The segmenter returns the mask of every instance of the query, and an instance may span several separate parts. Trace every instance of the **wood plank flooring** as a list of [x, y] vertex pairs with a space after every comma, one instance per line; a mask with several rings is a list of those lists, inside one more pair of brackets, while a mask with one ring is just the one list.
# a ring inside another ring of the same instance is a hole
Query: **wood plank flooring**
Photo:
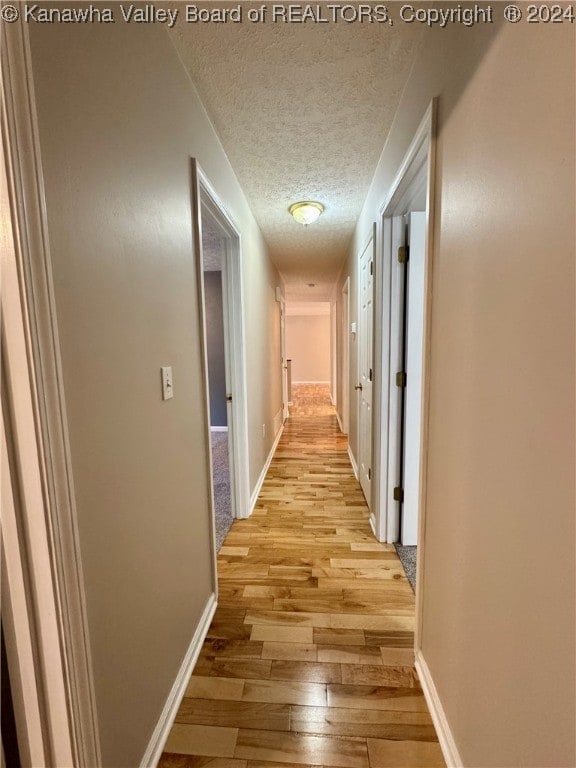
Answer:
[[369, 527], [367, 507], [348, 460], [346, 437], [340, 433], [326, 388], [300, 385], [296, 389], [294, 405], [251, 518], [234, 522], [218, 558], [219, 584], [218, 607], [158, 768], [304, 768], [312, 765], [339, 768], [428, 768], [445, 765], [413, 663], [414, 596], [393, 547], [376, 542]]

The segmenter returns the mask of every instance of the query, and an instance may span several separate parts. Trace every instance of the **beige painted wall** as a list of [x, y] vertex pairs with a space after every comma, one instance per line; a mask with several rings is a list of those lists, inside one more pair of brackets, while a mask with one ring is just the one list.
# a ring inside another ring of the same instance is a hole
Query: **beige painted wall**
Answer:
[[[207, 448], [202, 409], [203, 393], [194, 256], [192, 247], [190, 157], [196, 157], [241, 230], [244, 262], [248, 387], [252, 485], [258, 477], [273, 440], [271, 425], [264, 440], [260, 424], [270, 424], [281, 405], [278, 326], [274, 287], [280, 282], [240, 187], [163, 27], [151, 25], [43, 25], [30, 25], [54, 283], [69, 424], [71, 450], [104, 766], [138, 766], [212, 590], [210, 527], [206, 462]], [[162, 402], [159, 367], [173, 365], [175, 398]]]
[[358, 225], [354, 248], [343, 273], [355, 276], [355, 255], [382, 202], [431, 97], [439, 96], [438, 174], [433, 267], [428, 482], [424, 565], [422, 649], [465, 767], [554, 768], [575, 765], [574, 574], [574, 180], [574, 30], [568, 25], [521, 24], [427, 31]]
[[292, 382], [330, 382], [330, 315], [286, 315], [286, 338], [287, 358], [292, 360]]

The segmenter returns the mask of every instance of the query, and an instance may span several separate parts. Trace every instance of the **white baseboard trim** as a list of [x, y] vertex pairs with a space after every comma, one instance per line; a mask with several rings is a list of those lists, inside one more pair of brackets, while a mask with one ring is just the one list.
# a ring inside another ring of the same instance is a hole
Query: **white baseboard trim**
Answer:
[[348, 445], [348, 454], [354, 473], [355, 476], [358, 481], [359, 478], [358, 471], [358, 467], [354, 456], [351, 450], [350, 445]]
[[156, 768], [173, 724], [191, 674], [199, 655], [217, 606], [216, 594], [212, 593], [209, 598], [171, 690], [165, 704], [139, 768]]
[[228, 426], [211, 426], [210, 429], [211, 432], [228, 432], [229, 429]]
[[421, 651], [417, 651], [415, 664], [422, 688], [437, 734], [444, 758], [448, 768], [463, 768], [464, 764], [456, 746], [449, 724], [429, 669]]
[[374, 536], [378, 541], [378, 536], [376, 530], [376, 522], [374, 513], [371, 513], [369, 519], [370, 526]]
[[343, 425], [341, 419], [341, 418], [338, 412], [336, 412], [336, 416], [340, 431], [340, 432], [344, 434]]
[[249, 516], [252, 514], [262, 486], [279, 441], [284, 429], [284, 424], [282, 424], [277, 434], [268, 456], [250, 499]]

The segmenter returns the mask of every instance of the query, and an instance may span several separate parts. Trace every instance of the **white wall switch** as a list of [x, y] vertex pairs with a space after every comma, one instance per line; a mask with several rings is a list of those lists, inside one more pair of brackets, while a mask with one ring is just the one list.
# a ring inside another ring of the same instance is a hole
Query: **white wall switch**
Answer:
[[357, 331], [357, 324], [356, 322], [352, 322], [350, 325], [350, 333], [355, 335]]
[[173, 398], [173, 383], [172, 366], [167, 366], [165, 367], [161, 367], [162, 393], [163, 400], [167, 400]]

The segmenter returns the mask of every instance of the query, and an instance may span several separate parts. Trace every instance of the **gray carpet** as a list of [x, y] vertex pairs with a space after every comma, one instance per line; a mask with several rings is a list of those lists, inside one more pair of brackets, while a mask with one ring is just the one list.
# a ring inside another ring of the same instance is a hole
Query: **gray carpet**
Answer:
[[413, 590], [415, 592], [416, 580], [416, 564], [417, 546], [404, 546], [397, 543], [395, 546], [397, 553], [400, 559], [405, 572]]
[[231, 510], [231, 496], [229, 470], [228, 441], [228, 432], [211, 432], [214, 486], [215, 512], [216, 544], [216, 549], [218, 553], [233, 521]]

